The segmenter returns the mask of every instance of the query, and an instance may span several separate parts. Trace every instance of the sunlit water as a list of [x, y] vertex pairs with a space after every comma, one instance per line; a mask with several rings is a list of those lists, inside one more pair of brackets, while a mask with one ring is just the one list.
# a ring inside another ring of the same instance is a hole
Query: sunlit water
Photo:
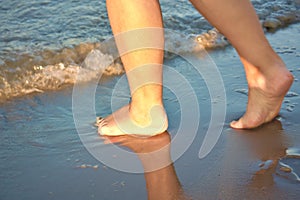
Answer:
[[[96, 78], [100, 72], [108, 75], [98, 87], [96, 94], [96, 114], [105, 115], [111, 113], [110, 102], [113, 89], [123, 71], [122, 65], [117, 61], [113, 62], [112, 55], [116, 51], [113, 43], [107, 43], [103, 48], [103, 41], [111, 37], [111, 32], [107, 18], [104, 1], [14, 1], [2, 0], [0, 4], [0, 99], [1, 103], [0, 112], [0, 199], [146, 199], [147, 193], [143, 174], [137, 175], [122, 173], [111, 169], [91, 156], [81, 143], [74, 124], [72, 102], [72, 88], [79, 70], [83, 72], [81, 77], [82, 87], [89, 87], [90, 81]], [[239, 199], [248, 194], [247, 199], [269, 198], [278, 199], [298, 199], [300, 170], [299, 161], [299, 94], [300, 83], [296, 81], [285, 99], [280, 119], [284, 130], [272, 124], [261, 132], [276, 133], [280, 149], [273, 150], [280, 153], [274, 157], [265, 151], [266, 157], [255, 156], [251, 158], [239, 153], [245, 147], [238, 142], [248, 143], [247, 137], [228, 129], [229, 121], [241, 115], [247, 100], [247, 88], [242, 76], [243, 72], [237, 58], [231, 61], [232, 57], [236, 57], [225, 39], [199, 15], [187, 1], [179, 1], [161, 0], [165, 27], [181, 33], [190, 43], [186, 43], [180, 38], [167, 35], [166, 41], [173, 52], [186, 53], [194, 51], [203, 46], [213, 50], [220, 47], [225, 48], [224, 52], [214, 52], [217, 64], [223, 76], [228, 96], [228, 115], [225, 124], [225, 131], [216, 147], [206, 160], [199, 160], [197, 156], [202, 139], [207, 128], [210, 112], [210, 101], [208, 91], [202, 79], [189, 68], [186, 62], [167, 54], [166, 64], [173, 67], [184, 75], [197, 90], [201, 113], [200, 127], [195, 141], [183, 157], [175, 163], [179, 179], [185, 191], [195, 199]], [[269, 30], [276, 30], [299, 21], [299, 1], [282, 0], [272, 1], [258, 1], [253, 1], [264, 27]], [[299, 45], [294, 45], [296, 35], [288, 35], [286, 31], [284, 35], [294, 41], [284, 45], [279, 41], [271, 41], [278, 53], [284, 58], [296, 79], [300, 77], [300, 69], [292, 58], [299, 56]], [[173, 92], [165, 89], [164, 101], [170, 120], [170, 133], [173, 138], [181, 120], [180, 106]], [[91, 144], [104, 151], [108, 148], [97, 135], [97, 131], [90, 120], [90, 136], [96, 138]], [[127, 88], [117, 96], [124, 101], [129, 101], [129, 93]], [[246, 153], [257, 150], [249, 148]], [[272, 166], [273, 161], [279, 162]], [[236, 160], [231, 156], [236, 155]]]
[[[105, 2], [104, 0], [62, 1], [38, 0], [32, 1], [2, 0], [0, 4], [0, 76], [0, 101], [34, 92], [41, 92], [47, 90], [56, 90], [67, 84], [74, 84], [76, 77], [76, 73], [83, 68], [87, 68], [86, 73], [79, 81], [89, 81], [101, 72], [108, 75], [117, 75], [124, 72], [118, 62], [111, 63], [110, 52], [116, 52], [114, 44], [109, 44], [104, 47], [100, 43], [112, 36], [107, 16]], [[161, 4], [165, 27], [180, 33], [184, 37], [189, 38], [189, 43], [183, 41], [181, 37], [176, 37], [166, 34], [166, 44], [175, 51], [186, 52], [194, 51], [202, 47], [214, 48], [227, 46], [227, 42], [192, 6], [187, 0], [172, 1], [168, 0], [162, 0]], [[257, 11], [263, 26], [268, 30], [274, 30], [299, 21], [299, 1], [293, 0], [274, 0], [270, 1], [254, 0], [253, 3]], [[91, 51], [100, 48], [101, 52], [96, 52], [88, 58], [93, 61], [97, 60], [97, 68], [90, 68], [82, 63]]]

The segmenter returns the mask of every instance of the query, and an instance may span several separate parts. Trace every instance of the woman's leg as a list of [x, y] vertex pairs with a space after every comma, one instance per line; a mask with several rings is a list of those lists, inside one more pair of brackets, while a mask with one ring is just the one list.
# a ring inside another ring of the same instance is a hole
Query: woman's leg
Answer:
[[[106, 0], [109, 19], [116, 41], [119, 52], [125, 69], [129, 84], [132, 98], [130, 104], [125, 106], [111, 115], [99, 121], [99, 133], [103, 135], [117, 135], [130, 134], [153, 135], [161, 133], [166, 130], [168, 125], [167, 118], [163, 105], [162, 98], [162, 69], [164, 41], [162, 17], [159, 2], [156, 0]], [[155, 47], [151, 49], [147, 48], [143, 45]], [[154, 27], [154, 29], [146, 29], [150, 27]], [[130, 48], [137, 48], [140, 50], [135, 50]]]
[[237, 121], [233, 121], [230, 125], [234, 128], [253, 128], [270, 121], [277, 116], [280, 110], [283, 99], [290, 87], [293, 81], [293, 76], [287, 69], [281, 58], [273, 50], [266, 38], [258, 18], [252, 5], [249, 0], [190, 0], [197, 10], [214, 26], [223, 34], [224, 34], [236, 49], [244, 66], [248, 83], [249, 92], [247, 109], [245, 114]]

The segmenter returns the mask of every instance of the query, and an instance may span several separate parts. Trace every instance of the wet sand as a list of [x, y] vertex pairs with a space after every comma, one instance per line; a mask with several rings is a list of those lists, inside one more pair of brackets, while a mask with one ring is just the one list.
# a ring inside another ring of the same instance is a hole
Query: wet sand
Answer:
[[[300, 45], [299, 41], [300, 23], [267, 35], [272, 45], [289, 67], [295, 77], [295, 81], [288, 95], [285, 99], [280, 115], [277, 120], [253, 130], [232, 130], [229, 126], [230, 121], [242, 115], [247, 101], [246, 89], [247, 87], [242, 66], [234, 50], [230, 47], [210, 52], [211, 56], [217, 65], [223, 77], [227, 98], [227, 108], [226, 119], [222, 133], [215, 147], [204, 159], [199, 159], [198, 154], [209, 123], [211, 106], [208, 91], [203, 80], [189, 68], [183, 60], [179, 58], [167, 59], [165, 64], [181, 72], [199, 92], [198, 97], [201, 117], [197, 134], [192, 144], [182, 156], [171, 165], [163, 169], [146, 174], [140, 173], [136, 174], [123, 172], [113, 169], [100, 162], [92, 156], [82, 143], [74, 124], [72, 105], [72, 86], [60, 91], [35, 94], [12, 100], [0, 106], [0, 199], [6, 200], [21, 199], [147, 199], [147, 192], [150, 197], [164, 199], [184, 198], [189, 199], [300, 199], [300, 133], [300, 95], [300, 65]], [[136, 147], [144, 147], [144, 152], [153, 143], [168, 143], [168, 135], [174, 140], [180, 121], [180, 107], [175, 95], [166, 88], [164, 96], [165, 105], [169, 116], [170, 126], [167, 133], [151, 140], [131, 140], [127, 137], [112, 139], [124, 148], [138, 152], [142, 150]], [[110, 96], [119, 77], [114, 77], [103, 81], [98, 87], [96, 93], [96, 110], [97, 114], [105, 115], [110, 113]], [[91, 146], [117, 160], [119, 155], [110, 155], [109, 150], [112, 145], [102, 138], [98, 137], [93, 122], [87, 119], [87, 124], [79, 130], [87, 130]], [[126, 86], [122, 85], [123, 92], [118, 91], [116, 104], [121, 105], [128, 101], [129, 97], [126, 91]], [[155, 161], [142, 158], [143, 163], [142, 167], [146, 167]], [[81, 85], [83, 96], [85, 88], [89, 88], [90, 84]], [[167, 152], [161, 156], [167, 160], [171, 158]], [[163, 184], [159, 188], [151, 187], [151, 184]], [[184, 130], [188, 135], [192, 130]]]

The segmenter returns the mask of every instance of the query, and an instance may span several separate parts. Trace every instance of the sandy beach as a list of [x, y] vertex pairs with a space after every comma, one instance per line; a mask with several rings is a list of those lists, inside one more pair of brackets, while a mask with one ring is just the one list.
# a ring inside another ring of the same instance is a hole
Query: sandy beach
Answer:
[[[89, 137], [89, 147], [93, 147], [102, 153], [118, 160], [118, 155], [111, 155], [109, 149], [114, 144], [106, 144], [105, 140], [97, 135], [97, 129], [93, 125], [94, 121], [88, 119], [83, 127], [75, 127], [72, 104], [73, 87], [69, 86], [61, 90], [36, 93], [21, 97], [12, 99], [0, 105], [0, 200], [41, 199], [123, 199], [146, 199], [150, 195], [170, 195], [166, 197], [201, 200], [232, 199], [300, 199], [300, 88], [300, 44], [299, 40], [300, 23], [279, 30], [275, 33], [268, 33], [267, 36], [275, 50], [283, 59], [294, 76], [295, 81], [283, 104], [279, 117], [270, 123], [253, 130], [234, 130], [229, 127], [230, 121], [239, 117], [244, 113], [247, 100], [247, 86], [242, 66], [236, 53], [231, 46], [211, 51], [209, 54], [216, 64], [222, 76], [225, 86], [227, 111], [222, 133], [217, 143], [209, 154], [204, 159], [199, 159], [198, 154], [210, 121], [211, 113], [211, 105], [208, 91], [202, 78], [187, 67], [185, 62], [177, 57], [166, 59], [165, 65], [173, 67], [189, 80], [191, 85], [198, 90], [197, 97], [199, 101], [200, 115], [199, 127], [196, 136], [191, 145], [171, 166], [162, 170], [155, 171], [150, 174], [122, 172], [112, 168], [93, 157], [83, 144], [78, 133], [82, 130], [86, 130]], [[101, 80], [96, 91], [95, 106], [97, 115], [106, 115], [111, 112], [110, 103], [114, 87], [122, 76], [113, 76]], [[180, 106], [173, 92], [165, 88], [164, 99], [170, 123], [167, 135], [174, 139], [180, 123], [181, 117]], [[136, 141], [132, 144], [129, 138], [122, 138], [121, 146], [125, 144], [127, 151], [140, 151], [137, 147], [150, 145], [151, 141]], [[118, 99], [117, 106], [129, 101], [128, 89], [125, 84], [124, 91], [117, 94]], [[159, 190], [148, 189], [151, 181], [158, 184], [168, 184], [169, 188], [161, 186]], [[91, 83], [81, 84], [82, 96], [85, 90], [90, 87]], [[169, 137], [156, 138], [157, 143], [164, 142]], [[166, 155], [166, 160], [173, 158]], [[193, 130], [186, 129], [187, 134]], [[147, 163], [152, 161], [142, 160]]]

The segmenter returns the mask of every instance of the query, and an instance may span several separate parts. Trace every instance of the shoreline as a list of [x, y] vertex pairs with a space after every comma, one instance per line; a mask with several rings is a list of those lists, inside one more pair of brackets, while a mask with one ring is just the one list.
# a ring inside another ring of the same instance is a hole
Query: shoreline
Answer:
[[[283, 59], [295, 77], [295, 81], [290, 91], [295, 94], [285, 98], [279, 117], [273, 122], [253, 130], [234, 130], [229, 127], [229, 122], [243, 114], [247, 101], [247, 97], [243, 92], [247, 87], [242, 66], [234, 49], [230, 47], [210, 52], [209, 56], [214, 60], [223, 78], [227, 97], [227, 112], [222, 134], [213, 150], [203, 159], [199, 159], [198, 153], [209, 124], [211, 112], [210, 98], [205, 83], [201, 77], [197, 76], [180, 58], [169, 59], [166, 64], [173, 67], [184, 75], [193, 87], [200, 91], [197, 95], [199, 101], [200, 115], [199, 128], [196, 136], [191, 145], [178, 160], [174, 161], [175, 176], [180, 182], [185, 194], [192, 199], [203, 199], [207, 200], [224, 199], [300, 199], [300, 193], [299, 189], [300, 181], [296, 179], [300, 174], [300, 126], [299, 122], [300, 112], [300, 44], [298, 40], [300, 29], [299, 23], [267, 35], [270, 43]], [[61, 90], [29, 95], [14, 99], [4, 104], [0, 104], [0, 163], [1, 190], [0, 199], [11, 200], [23, 198], [29, 199], [147, 199], [147, 192], [144, 174], [134, 174], [117, 171], [100, 162], [91, 155], [81, 141], [74, 124], [72, 101], [72, 86]], [[111, 112], [110, 96], [120, 77], [114, 77], [100, 85], [96, 91], [96, 114], [106, 115]], [[173, 140], [180, 123], [181, 117], [180, 106], [174, 93], [166, 88], [164, 99], [170, 122], [169, 134]], [[84, 123], [81, 127], [89, 137], [91, 146], [108, 155], [110, 146], [97, 136], [96, 128], [92, 126], [94, 117], [89, 114], [90, 123]], [[120, 92], [117, 96], [120, 105], [129, 99], [125, 85], [121, 85]], [[293, 171], [289, 172], [283, 171], [286, 164]], [[88, 84], [82, 84], [82, 88], [89, 88]], [[112, 155], [112, 159], [118, 159], [117, 155]], [[192, 130], [184, 130], [188, 135]], [[88, 104], [88, 100], [81, 105]], [[85, 94], [83, 89], [82, 96]]]

